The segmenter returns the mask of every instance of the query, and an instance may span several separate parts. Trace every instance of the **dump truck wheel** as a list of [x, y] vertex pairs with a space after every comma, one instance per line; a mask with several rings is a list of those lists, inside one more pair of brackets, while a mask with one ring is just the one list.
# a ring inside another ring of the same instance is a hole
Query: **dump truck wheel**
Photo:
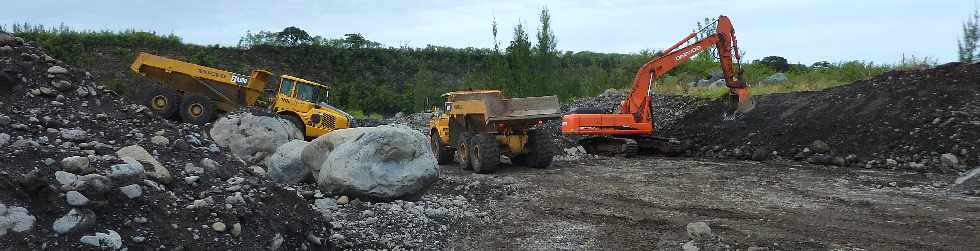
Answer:
[[185, 122], [200, 125], [208, 123], [212, 121], [216, 113], [213, 101], [209, 97], [194, 95], [188, 95], [190, 96], [185, 96], [181, 102], [180, 115], [181, 119]]
[[435, 156], [438, 164], [442, 165], [450, 163], [452, 159], [451, 151], [444, 146], [440, 139], [437, 131], [433, 130], [430, 135], [430, 145]]
[[553, 159], [555, 146], [552, 138], [548, 135], [539, 131], [531, 130], [529, 133], [528, 141], [526, 146], [528, 153], [520, 158], [519, 158], [524, 165], [534, 168], [545, 168], [551, 165]]
[[463, 139], [457, 140], [456, 156], [457, 162], [463, 170], [472, 170], [471, 162], [469, 158], [468, 150], [469, 148], [469, 144], [468, 139], [471, 137], [464, 137]]
[[153, 87], [145, 93], [145, 103], [153, 113], [165, 118], [172, 117], [177, 111], [180, 104], [180, 98], [176, 91], [162, 87]]
[[491, 135], [487, 134], [479, 134], [471, 139], [469, 151], [470, 160], [474, 171], [481, 174], [494, 172], [499, 164], [500, 158], [500, 149], [495, 138]]

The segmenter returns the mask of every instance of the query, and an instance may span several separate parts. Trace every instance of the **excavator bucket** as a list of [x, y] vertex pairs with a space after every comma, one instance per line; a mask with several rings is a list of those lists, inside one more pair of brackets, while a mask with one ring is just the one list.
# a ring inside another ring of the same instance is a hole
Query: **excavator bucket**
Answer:
[[738, 98], [737, 108], [736, 108], [735, 112], [745, 113], [749, 112], [755, 108], [755, 102], [749, 92], [747, 88], [740, 88], [742, 89], [737, 89], [736, 93]]
[[755, 102], [749, 92], [747, 88], [733, 89], [729, 94], [728, 104], [731, 110], [727, 111], [722, 115], [722, 119], [726, 121], [732, 121], [741, 118], [743, 114], [749, 112], [755, 108]]

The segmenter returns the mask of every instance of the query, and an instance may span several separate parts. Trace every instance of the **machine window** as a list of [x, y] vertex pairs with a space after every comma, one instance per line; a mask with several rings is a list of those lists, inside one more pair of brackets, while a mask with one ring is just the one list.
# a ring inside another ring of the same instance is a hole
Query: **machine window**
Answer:
[[294, 82], [291, 80], [287, 79], [283, 79], [282, 82], [280, 90], [280, 93], [287, 96], [293, 96], [291, 95], [290, 95], [293, 85]]
[[314, 99], [314, 87], [311, 85], [305, 83], [299, 82], [296, 85], [296, 98], [309, 102], [314, 102], [313, 97]]

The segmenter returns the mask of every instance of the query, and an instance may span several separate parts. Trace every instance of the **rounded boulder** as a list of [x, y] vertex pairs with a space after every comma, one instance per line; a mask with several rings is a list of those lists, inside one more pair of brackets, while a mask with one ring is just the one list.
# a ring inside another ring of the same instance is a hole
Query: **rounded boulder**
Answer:
[[303, 134], [288, 121], [272, 114], [267, 112], [253, 111], [246, 110], [230, 113], [215, 122], [210, 131], [210, 136], [218, 145], [230, 148], [235, 155], [243, 160], [252, 163], [260, 162], [270, 155], [276, 152], [278, 147], [294, 139], [303, 139]]
[[423, 135], [407, 126], [396, 126], [363, 127], [344, 143], [337, 145], [322, 164], [317, 179], [318, 186], [324, 193], [350, 195], [369, 199], [386, 200], [417, 197], [424, 193], [438, 178], [439, 172], [436, 160], [428, 145], [428, 139]]

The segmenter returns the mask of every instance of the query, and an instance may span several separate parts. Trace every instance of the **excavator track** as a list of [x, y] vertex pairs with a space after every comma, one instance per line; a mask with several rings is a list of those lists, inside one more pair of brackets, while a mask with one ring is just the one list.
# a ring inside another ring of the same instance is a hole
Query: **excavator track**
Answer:
[[589, 137], [578, 140], [578, 143], [583, 146], [587, 153], [606, 156], [621, 156], [628, 157], [636, 155], [639, 151], [640, 148], [637, 141], [629, 138], [611, 137]]
[[606, 156], [619, 156], [630, 157], [641, 153], [648, 153], [669, 156], [677, 156], [684, 153], [685, 148], [681, 141], [673, 138], [669, 138], [649, 136], [634, 136], [632, 137], [591, 137], [578, 140], [578, 143], [584, 147], [587, 153]]

